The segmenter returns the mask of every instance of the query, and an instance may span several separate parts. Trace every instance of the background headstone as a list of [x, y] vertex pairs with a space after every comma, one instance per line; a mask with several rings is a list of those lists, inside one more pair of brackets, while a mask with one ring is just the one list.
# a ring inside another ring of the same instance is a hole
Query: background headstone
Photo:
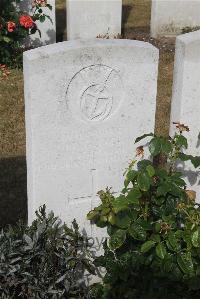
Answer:
[[184, 28], [188, 27], [193, 28], [200, 25], [200, 0], [152, 0], [151, 21], [151, 36], [155, 38], [159, 36], [173, 36], [181, 33]]
[[27, 153], [28, 185], [28, 209], [29, 223], [33, 220], [35, 210], [41, 205], [45, 204], [64, 220], [68, 222], [76, 218], [79, 224], [90, 232], [90, 225], [86, 218], [86, 213], [98, 203], [97, 191], [110, 187], [116, 192], [120, 191], [123, 184], [123, 173], [130, 160], [135, 157], [134, 146], [134, 141], [137, 136], [154, 130], [157, 84], [158, 50], [150, 44], [138, 41], [120, 40], [105, 40], [98, 39], [85, 41], [81, 40], [65, 42], [28, 51], [24, 55], [24, 71], [25, 93]]
[[69, 40], [83, 38], [94, 38], [100, 35], [103, 36], [113, 37], [121, 34], [122, 7], [122, 0], [67, 0], [67, 39]]
[[[56, 29], [55, 4], [55, 0], [48, 0], [48, 4], [52, 5], [52, 10], [45, 8], [42, 7], [43, 12], [51, 18], [52, 22], [48, 19], [47, 19], [42, 23], [37, 21], [36, 23], [41, 32], [41, 36], [40, 38], [39, 32], [37, 32], [26, 39], [26, 42], [27, 46], [36, 47], [47, 45], [51, 44], [56, 43]], [[25, 12], [29, 13], [31, 16], [33, 11], [32, 4], [33, 0], [27, 0], [20, 3], [20, 9]]]
[[[197, 138], [200, 131], [200, 30], [198, 31], [178, 36], [176, 40], [176, 45], [175, 64], [174, 73], [173, 92], [171, 112], [171, 123], [170, 133], [174, 134], [175, 127], [172, 122], [180, 122], [190, 127], [190, 132], [184, 135], [188, 138], [189, 144], [188, 153], [195, 155], [200, 155], [200, 143]], [[196, 175], [200, 175], [198, 169], [193, 174], [194, 168], [190, 162], [186, 162], [179, 165], [180, 168], [184, 168], [186, 177], [189, 184], [192, 188], [198, 192], [198, 199], [200, 196], [200, 182]]]

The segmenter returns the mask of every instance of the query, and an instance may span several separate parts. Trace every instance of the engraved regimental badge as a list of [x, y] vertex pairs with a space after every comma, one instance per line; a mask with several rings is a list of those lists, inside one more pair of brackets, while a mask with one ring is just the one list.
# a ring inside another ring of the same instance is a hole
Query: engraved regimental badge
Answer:
[[117, 109], [123, 97], [123, 87], [121, 78], [118, 71], [108, 66], [102, 65], [92, 65], [82, 69], [74, 75], [68, 85], [67, 92], [67, 104], [69, 108], [76, 116], [80, 117], [84, 120], [93, 122], [96, 121], [104, 120], [111, 116], [113, 112]]

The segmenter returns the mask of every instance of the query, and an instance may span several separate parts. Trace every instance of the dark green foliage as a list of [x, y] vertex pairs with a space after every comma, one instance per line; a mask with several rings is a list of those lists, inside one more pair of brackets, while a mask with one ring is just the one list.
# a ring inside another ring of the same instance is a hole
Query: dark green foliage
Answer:
[[6, 230], [2, 230], [0, 234], [0, 299], [17, 298], [21, 299], [42, 298], [69, 298], [74, 299], [83, 298], [87, 298], [86, 273], [94, 273], [94, 269], [90, 261], [89, 247], [86, 236], [81, 235], [78, 230], [78, 227], [75, 221], [70, 229], [51, 213], [47, 216], [44, 207], [37, 212], [37, 218], [29, 228], [20, 224], [16, 227], [10, 227]]
[[[0, 0], [0, 64], [5, 64], [11, 67], [22, 67], [22, 54], [25, 49], [24, 44], [24, 40], [28, 35], [33, 34], [37, 31], [40, 33], [40, 31], [36, 24], [31, 28], [26, 28], [20, 25], [19, 19], [21, 15], [27, 15], [27, 12], [20, 11], [19, 6], [20, 3], [28, 0]], [[47, 19], [51, 20], [49, 16], [43, 13], [41, 5], [36, 5], [33, 12], [31, 17], [35, 23], [36, 20], [43, 23]], [[14, 22], [16, 26], [12, 32], [9, 32], [8, 27], [8, 22]], [[51, 11], [52, 7], [47, 3], [46, 5]]]
[[[20, 41], [27, 35], [25, 28], [20, 28], [15, 32], [10, 33], [7, 29], [7, 22], [12, 21], [17, 24], [20, 22], [18, 21], [19, 17], [18, 12], [17, 12], [13, 1], [11, 0], [0, 0], [0, 22], [1, 26], [0, 31], [0, 62], [1, 64], [5, 64], [11, 66], [17, 66], [21, 65], [22, 61], [22, 53]], [[17, 0], [16, 2], [18, 3], [21, 1]]]
[[[103, 280], [103, 284], [98, 286], [96, 298], [107, 299], [162, 299], [179, 299], [200, 298], [200, 206], [195, 201], [195, 192], [187, 189], [181, 173], [176, 170], [176, 164], [178, 160], [190, 160], [195, 167], [200, 167], [200, 157], [195, 157], [183, 154], [183, 149], [188, 147], [187, 140], [182, 133], [189, 130], [187, 126], [177, 123], [178, 132], [173, 138], [158, 137], [151, 134], [146, 134], [136, 140], [136, 143], [144, 138], [152, 136], [151, 140], [146, 145], [152, 157], [163, 154], [167, 162], [164, 168], [155, 165], [149, 160], [132, 161], [125, 174], [124, 188], [119, 196], [115, 197], [109, 189], [98, 192], [102, 203], [88, 214], [88, 219], [100, 227], [107, 227], [109, 238], [104, 244], [105, 254], [94, 261], [97, 267], [105, 267], [107, 272]], [[140, 146], [137, 154], [143, 156], [143, 147]]]

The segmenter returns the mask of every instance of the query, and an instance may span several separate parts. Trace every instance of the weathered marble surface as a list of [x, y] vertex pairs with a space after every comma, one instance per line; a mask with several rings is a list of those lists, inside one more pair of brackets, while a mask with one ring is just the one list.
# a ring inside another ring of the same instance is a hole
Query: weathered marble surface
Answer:
[[122, 11], [122, 0], [67, 0], [67, 39], [69, 40], [82, 38], [94, 38], [100, 35], [102, 36], [106, 35], [112, 38], [112, 37], [116, 36], [121, 33]]
[[158, 50], [148, 43], [126, 40], [107, 40], [96, 39], [92, 40], [81, 40], [64, 42], [28, 51], [24, 55], [25, 106], [26, 110], [27, 164], [28, 174], [28, 207], [29, 223], [33, 220], [35, 210], [44, 203], [58, 215], [68, 222], [76, 218], [80, 225], [91, 232], [90, 224], [86, 219], [86, 213], [98, 203], [97, 191], [111, 186], [115, 192], [120, 191], [124, 180], [123, 173], [129, 162], [135, 156], [134, 147], [134, 141], [137, 136], [154, 130], [154, 124], [156, 104], [158, 57]]

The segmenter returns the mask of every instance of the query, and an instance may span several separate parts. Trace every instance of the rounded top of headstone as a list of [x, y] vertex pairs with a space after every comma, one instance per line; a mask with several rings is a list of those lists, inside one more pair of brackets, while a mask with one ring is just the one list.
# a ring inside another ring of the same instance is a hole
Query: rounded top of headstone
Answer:
[[139, 49], [143, 49], [150, 52], [158, 55], [159, 54], [159, 50], [151, 44], [147, 42], [133, 40], [123, 39], [103, 39], [97, 38], [95, 39], [73, 40], [50, 45], [44, 46], [24, 52], [24, 59], [31, 61], [43, 58], [48, 58], [57, 54], [61, 54], [71, 50], [79, 49], [84, 48], [90, 48], [94, 47], [98, 48], [103, 47], [114, 47]]

